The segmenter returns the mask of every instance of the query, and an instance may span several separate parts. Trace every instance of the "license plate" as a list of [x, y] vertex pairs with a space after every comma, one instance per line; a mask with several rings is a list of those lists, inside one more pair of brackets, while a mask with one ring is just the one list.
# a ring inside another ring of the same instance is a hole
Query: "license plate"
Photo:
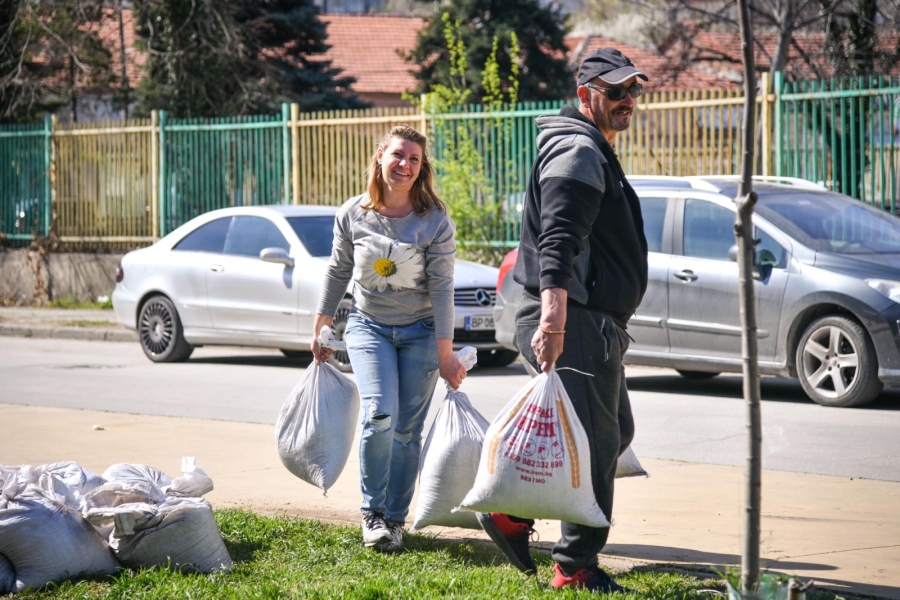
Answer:
[[493, 316], [479, 316], [465, 316], [465, 329], [470, 331], [475, 330], [490, 330], [494, 329], [494, 321]]

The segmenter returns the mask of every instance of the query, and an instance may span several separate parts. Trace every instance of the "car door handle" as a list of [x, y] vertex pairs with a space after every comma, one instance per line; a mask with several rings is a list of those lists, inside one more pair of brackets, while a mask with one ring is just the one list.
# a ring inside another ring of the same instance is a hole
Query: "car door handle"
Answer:
[[216, 272], [220, 272], [224, 271], [224, 267], [219, 264], [215, 264], [210, 266], [211, 271]]
[[693, 273], [693, 271], [685, 269], [681, 271], [674, 274], [675, 277], [683, 281], [690, 282], [696, 281], [699, 277]]

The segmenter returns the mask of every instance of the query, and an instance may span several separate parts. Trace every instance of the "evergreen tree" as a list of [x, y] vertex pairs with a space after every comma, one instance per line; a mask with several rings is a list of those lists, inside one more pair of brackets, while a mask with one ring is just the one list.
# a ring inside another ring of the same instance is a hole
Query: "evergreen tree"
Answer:
[[348, 90], [354, 79], [339, 76], [339, 71], [318, 57], [327, 50], [325, 26], [318, 18], [318, 10], [310, 0], [241, 0], [226, 3], [215, 0], [136, 0], [138, 34], [149, 55], [144, 77], [138, 88], [139, 113], [148, 114], [151, 109], [166, 109], [173, 116], [190, 118], [280, 112], [281, 102], [297, 102], [303, 111], [353, 108], [364, 105]]
[[[510, 33], [517, 34], [520, 55], [519, 98], [523, 101], [553, 100], [574, 96], [574, 75], [565, 59], [566, 51], [564, 40], [566, 29], [564, 17], [555, 4], [544, 5], [538, 0], [452, 0], [445, 9], [451, 21], [463, 23], [461, 37], [465, 47], [468, 67], [464, 77], [467, 88], [473, 92], [473, 100], [486, 97], [480, 70], [491, 55], [495, 36], [502, 42], [496, 58], [500, 78], [506, 79], [511, 72], [509, 48]], [[450, 58], [445, 42], [444, 22], [440, 13], [431, 18], [418, 36], [416, 47], [405, 57], [408, 62], [420, 66], [414, 74], [418, 82], [417, 93], [427, 92], [434, 83], [451, 85]]]
[[366, 107], [349, 88], [356, 80], [344, 75], [321, 56], [328, 50], [326, 26], [318, 17], [318, 8], [309, 0], [245, 0], [239, 3], [235, 20], [249, 33], [246, 37], [249, 54], [260, 58], [253, 102], [260, 112], [278, 112], [281, 102], [297, 102], [301, 111], [338, 110]]
[[136, 0], [133, 5], [139, 44], [148, 56], [143, 77], [137, 89], [138, 106], [136, 116], [146, 116], [154, 109], [165, 109], [174, 117], [186, 118], [207, 117], [234, 114], [245, 108], [241, 87], [241, 76], [247, 69], [248, 58], [232, 15], [232, 4], [210, 0]]

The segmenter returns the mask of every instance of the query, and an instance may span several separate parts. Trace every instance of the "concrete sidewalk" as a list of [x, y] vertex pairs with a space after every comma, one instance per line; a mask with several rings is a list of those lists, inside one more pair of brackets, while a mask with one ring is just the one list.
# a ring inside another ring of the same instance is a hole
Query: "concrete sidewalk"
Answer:
[[[358, 461], [355, 450], [337, 483], [325, 498], [320, 490], [294, 477], [282, 465], [276, 453], [273, 425], [265, 425], [0, 404], [0, 463], [10, 465], [38, 465], [70, 459], [99, 474], [112, 464], [123, 462], [148, 464], [177, 477], [182, 456], [189, 455], [212, 477], [216, 489], [206, 496], [216, 508], [239, 507], [263, 513], [295, 515], [357, 525], [359, 517]], [[795, 575], [832, 591], [900, 599], [900, 483], [769, 471], [763, 471], [762, 566], [769, 571]], [[615, 571], [649, 563], [659, 564], [720, 566], [740, 564], [744, 479], [743, 468], [647, 459], [641, 460], [651, 477], [618, 480], [613, 529], [601, 561]], [[133, 334], [108, 321], [115, 321], [111, 311], [66, 311], [0, 308], [0, 334], [51, 337], [61, 335], [83, 339], [114, 339], [106, 336]], [[549, 548], [558, 536], [558, 522], [540, 521], [536, 525], [543, 548]], [[428, 532], [443, 536], [488, 539], [481, 531], [429, 527]], [[92, 325], [72, 325], [82, 320]]]

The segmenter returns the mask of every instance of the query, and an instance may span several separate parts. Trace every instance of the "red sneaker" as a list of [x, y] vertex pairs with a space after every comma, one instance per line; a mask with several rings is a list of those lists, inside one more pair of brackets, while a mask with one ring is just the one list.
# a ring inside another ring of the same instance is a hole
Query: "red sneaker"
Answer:
[[513, 565], [523, 572], [530, 575], [536, 574], [537, 569], [529, 550], [529, 538], [533, 530], [534, 520], [519, 519], [502, 513], [477, 513], [478, 518], [484, 530], [491, 538]]
[[597, 566], [589, 568], [580, 569], [570, 576], [565, 575], [557, 562], [555, 566], [555, 573], [551, 583], [552, 587], [558, 589], [567, 587], [578, 588], [607, 593], [625, 592], [626, 590], [615, 582], [607, 573]]

